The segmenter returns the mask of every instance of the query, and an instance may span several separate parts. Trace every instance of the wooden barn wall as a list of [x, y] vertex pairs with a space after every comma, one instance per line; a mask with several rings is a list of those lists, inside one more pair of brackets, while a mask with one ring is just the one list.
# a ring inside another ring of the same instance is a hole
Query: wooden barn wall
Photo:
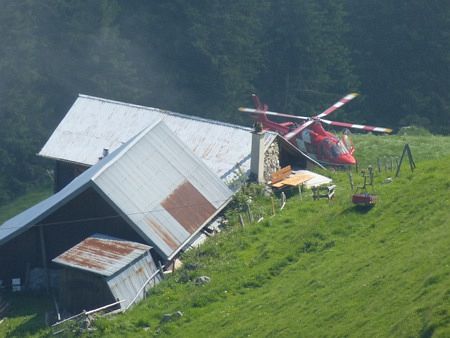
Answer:
[[[41, 222], [44, 226], [44, 238], [48, 259], [51, 260], [88, 237], [96, 233], [108, 235], [122, 239], [133, 241], [146, 244], [143, 240], [118, 214], [111, 206], [106, 203], [94, 189], [90, 188], [84, 192]], [[54, 263], [53, 267], [58, 266]]]
[[[43, 231], [48, 267], [54, 269], [61, 269], [60, 265], [51, 262], [51, 260], [93, 234], [98, 233], [108, 235], [122, 239], [147, 244], [118, 214], [115, 210], [102, 199], [94, 189], [90, 188], [37, 224], [43, 226]], [[40, 242], [39, 228], [35, 226], [8, 242], [0, 246], [0, 279], [6, 281], [19, 276], [25, 282], [26, 270], [35, 267], [43, 267], [42, 260], [42, 252]], [[155, 261], [162, 260], [158, 257], [154, 257]]]
[[13, 278], [20, 278], [25, 283], [26, 270], [38, 266], [42, 266], [40, 245], [38, 228], [32, 228], [1, 246], [0, 247], [0, 278], [6, 286], [10, 286], [11, 280]]
[[62, 272], [61, 277], [60, 287], [58, 290], [58, 295], [63, 309], [72, 313], [79, 313], [85, 310], [91, 310], [106, 305], [110, 304], [116, 301], [103, 277], [99, 276], [95, 274], [69, 268], [65, 268]]

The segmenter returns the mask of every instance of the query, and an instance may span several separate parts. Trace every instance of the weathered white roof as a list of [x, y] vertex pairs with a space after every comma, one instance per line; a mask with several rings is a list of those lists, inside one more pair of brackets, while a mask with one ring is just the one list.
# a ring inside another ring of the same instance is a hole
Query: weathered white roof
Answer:
[[137, 232], [165, 258], [170, 259], [215, 215], [227, 204], [233, 194], [221, 180], [172, 133], [162, 121], [156, 121], [108, 156], [84, 172], [58, 193], [45, 200], [4, 223], [0, 228], [0, 244], [37, 223], [58, 208], [77, 196], [83, 191], [91, 187], [104, 197]]
[[[49, 158], [89, 165], [95, 164], [105, 147], [112, 151], [158, 119], [162, 119], [170, 129], [176, 135], [225, 182], [229, 182], [235, 177], [238, 167], [243, 173], [247, 173], [250, 168], [251, 138], [250, 128], [175, 113], [155, 108], [141, 106], [94, 97], [84, 95], [80, 95], [39, 153], [39, 155]], [[267, 148], [278, 134], [268, 131], [265, 135], [265, 144]]]
[[[94, 234], [63, 253], [51, 261], [68, 267], [93, 273], [103, 276], [107, 283], [114, 298], [122, 301], [120, 304], [121, 308], [126, 309], [131, 302], [136, 296], [139, 300], [143, 299], [144, 293], [140, 292], [141, 288], [158, 269], [149, 252], [152, 247], [139, 243], [120, 239], [100, 234]], [[161, 276], [157, 275], [154, 279], [152, 284], [159, 282]]]
[[91, 272], [105, 276], [110, 276], [124, 268], [149, 251], [152, 247], [140, 243], [123, 240], [100, 234], [94, 234], [64, 252], [52, 260], [52, 261], [66, 266]]

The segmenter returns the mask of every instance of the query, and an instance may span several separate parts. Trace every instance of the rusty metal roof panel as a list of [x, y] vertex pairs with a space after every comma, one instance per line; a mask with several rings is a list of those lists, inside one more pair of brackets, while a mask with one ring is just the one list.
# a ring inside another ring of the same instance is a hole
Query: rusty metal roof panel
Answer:
[[[83, 95], [80, 95], [42, 149], [38, 155], [50, 158], [90, 165], [96, 163], [104, 148], [112, 151], [157, 120], [162, 119], [170, 129], [176, 135], [225, 182], [231, 182], [240, 171], [247, 173], [250, 167], [251, 137], [250, 128], [176, 113], [155, 108], [135, 105]], [[277, 135], [268, 131], [265, 137], [266, 147], [270, 144]]]
[[91, 272], [105, 276], [111, 276], [130, 264], [140, 257], [146, 254], [152, 247], [139, 243], [123, 240], [100, 234], [96, 234], [89, 237], [84, 240], [52, 260], [54, 262], [66, 266]]
[[0, 228], [0, 244], [17, 235], [44, 218], [60, 206], [78, 195], [80, 191], [92, 187], [122, 216], [133, 229], [165, 259], [170, 259], [189, 242], [196, 233], [230, 201], [232, 193], [222, 181], [175, 136], [162, 121], [157, 121], [86, 171], [58, 193], [4, 223]]
[[221, 210], [230, 200], [232, 193], [223, 182], [174, 135], [162, 121], [149, 127], [126, 146], [118, 160], [112, 162], [96, 174], [92, 179], [98, 189], [115, 205], [120, 206], [120, 212], [133, 224], [137, 225], [138, 229], [163, 256], [169, 258], [179, 250], [207, 221]]

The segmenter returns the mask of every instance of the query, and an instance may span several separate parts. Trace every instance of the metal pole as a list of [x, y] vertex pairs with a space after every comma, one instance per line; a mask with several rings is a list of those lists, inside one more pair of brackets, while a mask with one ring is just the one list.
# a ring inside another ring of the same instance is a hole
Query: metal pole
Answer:
[[43, 226], [41, 225], [39, 225], [39, 231], [41, 250], [42, 262], [45, 274], [45, 277], [46, 281], [45, 281], [47, 293], [49, 293], [50, 289], [49, 280], [49, 274], [47, 266], [47, 256], [45, 246], [45, 242], [43, 230]]

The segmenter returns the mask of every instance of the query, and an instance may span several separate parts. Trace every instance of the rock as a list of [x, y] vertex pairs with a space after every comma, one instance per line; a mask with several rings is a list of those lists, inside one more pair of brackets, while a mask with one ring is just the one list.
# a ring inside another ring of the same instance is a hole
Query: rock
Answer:
[[172, 320], [172, 314], [164, 314], [160, 322], [163, 323], [168, 322]]
[[271, 188], [269, 186], [265, 186], [264, 189], [263, 194], [265, 197], [269, 197], [273, 196], [273, 192]]
[[264, 178], [266, 182], [270, 181], [272, 173], [280, 169], [279, 156], [279, 148], [278, 144], [275, 140], [270, 146], [265, 153], [264, 164]]
[[184, 314], [180, 311], [176, 311], [175, 313], [171, 314], [164, 314], [160, 322], [161, 323], [165, 323], [170, 321], [175, 320], [182, 317], [183, 315]]
[[175, 258], [174, 265], [174, 270], [179, 270], [183, 265], [183, 263], [177, 258], [176, 260]]
[[200, 266], [200, 264], [191, 262], [185, 264], [185, 269], [190, 270], [195, 270], [199, 268]]
[[198, 285], [204, 285], [210, 282], [210, 277], [206, 276], [199, 276], [201, 277], [197, 277], [194, 281], [195, 284]]

